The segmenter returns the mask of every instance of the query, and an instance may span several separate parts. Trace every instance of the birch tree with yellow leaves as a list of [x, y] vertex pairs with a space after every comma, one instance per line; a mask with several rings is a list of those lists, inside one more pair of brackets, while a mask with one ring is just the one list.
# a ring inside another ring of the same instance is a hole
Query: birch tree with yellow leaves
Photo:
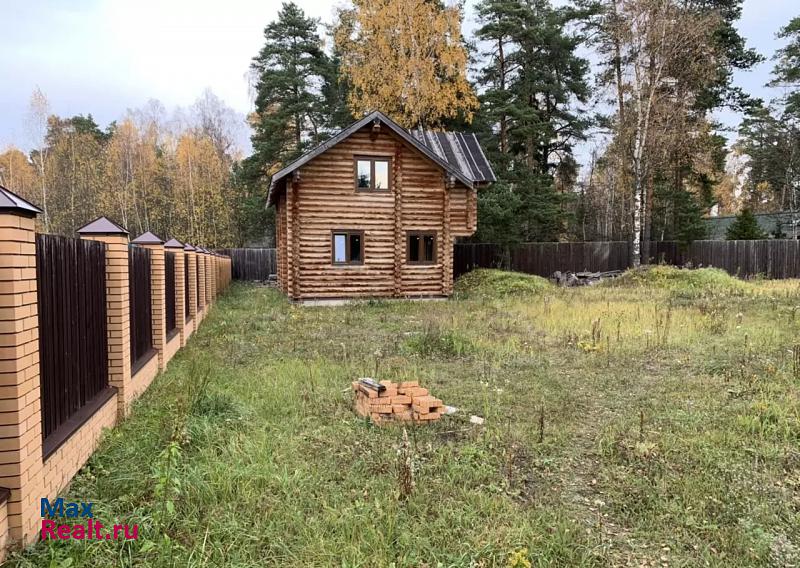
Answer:
[[340, 10], [334, 32], [335, 48], [341, 59], [341, 72], [350, 87], [348, 103], [353, 115], [360, 116], [377, 109], [383, 111], [400, 124], [409, 128], [419, 126], [435, 128], [450, 120], [461, 118], [470, 123], [478, 106], [478, 100], [466, 76], [468, 56], [461, 34], [462, 11], [459, 5], [446, 6], [427, 0], [353, 0], [352, 6]]

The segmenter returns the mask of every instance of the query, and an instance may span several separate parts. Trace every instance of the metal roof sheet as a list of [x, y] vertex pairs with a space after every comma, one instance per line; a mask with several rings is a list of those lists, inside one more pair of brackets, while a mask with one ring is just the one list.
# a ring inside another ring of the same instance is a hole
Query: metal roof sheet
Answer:
[[122, 234], [127, 235], [129, 234], [126, 229], [104, 216], [102, 216], [85, 225], [77, 230], [77, 233], [82, 234]]
[[13, 192], [0, 185], [0, 210], [12, 210], [22, 212], [32, 216], [43, 212], [42, 210]]
[[149, 231], [147, 231], [132, 241], [133, 244], [163, 244], [164, 242], [160, 237]]
[[472, 180], [476, 183], [489, 183], [497, 180], [488, 161], [474, 133], [428, 131], [420, 129], [415, 129], [410, 132], [417, 140]]

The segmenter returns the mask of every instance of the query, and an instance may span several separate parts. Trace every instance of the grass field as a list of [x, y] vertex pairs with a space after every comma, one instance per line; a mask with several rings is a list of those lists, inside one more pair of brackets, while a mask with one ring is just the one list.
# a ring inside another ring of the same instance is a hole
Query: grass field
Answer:
[[[274, 289], [237, 284], [217, 305], [196, 336], [136, 405], [132, 417], [106, 436], [104, 443], [65, 495], [95, 504], [95, 515], [104, 522], [139, 523], [139, 541], [39, 544], [11, 558], [11, 566], [582, 566], [800, 566], [800, 281], [741, 282], [714, 271], [658, 270], [629, 274], [608, 286], [558, 290], [539, 278], [489, 271], [474, 272], [457, 283], [457, 296], [449, 302], [373, 302], [343, 307], [313, 308], [292, 306]], [[416, 488], [407, 500], [399, 500], [398, 453], [402, 429], [373, 426], [351, 413], [350, 381], [360, 376], [419, 381], [459, 412], [431, 426], [409, 429]], [[468, 423], [471, 414], [486, 418], [483, 427]]]

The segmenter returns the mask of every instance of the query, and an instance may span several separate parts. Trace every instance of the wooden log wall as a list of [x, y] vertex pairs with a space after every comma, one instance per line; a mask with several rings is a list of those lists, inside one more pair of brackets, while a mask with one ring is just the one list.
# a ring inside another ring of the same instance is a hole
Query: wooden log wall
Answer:
[[[448, 294], [452, 287], [451, 269], [453, 236], [470, 234], [469, 190], [458, 182], [446, 193], [444, 170], [385, 128], [375, 135], [369, 126], [356, 133], [303, 166], [286, 183], [286, 188], [277, 200], [278, 222], [278, 283], [294, 299], [358, 297], [437, 296]], [[390, 191], [355, 191], [355, 156], [384, 157], [391, 160], [392, 186]], [[334, 266], [331, 261], [331, 239], [333, 230], [364, 230], [362, 265]], [[436, 232], [437, 254], [436, 263], [428, 265], [408, 265], [406, 257], [407, 236], [410, 231]]]

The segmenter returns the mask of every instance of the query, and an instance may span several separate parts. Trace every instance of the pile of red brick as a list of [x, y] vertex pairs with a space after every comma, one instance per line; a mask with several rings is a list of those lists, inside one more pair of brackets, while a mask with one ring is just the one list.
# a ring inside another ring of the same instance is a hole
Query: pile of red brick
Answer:
[[359, 381], [353, 381], [352, 386], [355, 396], [355, 410], [361, 417], [369, 417], [374, 423], [379, 424], [390, 422], [418, 421], [423, 422], [438, 420], [444, 412], [444, 406], [441, 400], [429, 395], [428, 389], [419, 386], [418, 381], [411, 381], [396, 383], [389, 381], [380, 381], [380, 385], [386, 388], [379, 393], [376, 389], [367, 386]]

